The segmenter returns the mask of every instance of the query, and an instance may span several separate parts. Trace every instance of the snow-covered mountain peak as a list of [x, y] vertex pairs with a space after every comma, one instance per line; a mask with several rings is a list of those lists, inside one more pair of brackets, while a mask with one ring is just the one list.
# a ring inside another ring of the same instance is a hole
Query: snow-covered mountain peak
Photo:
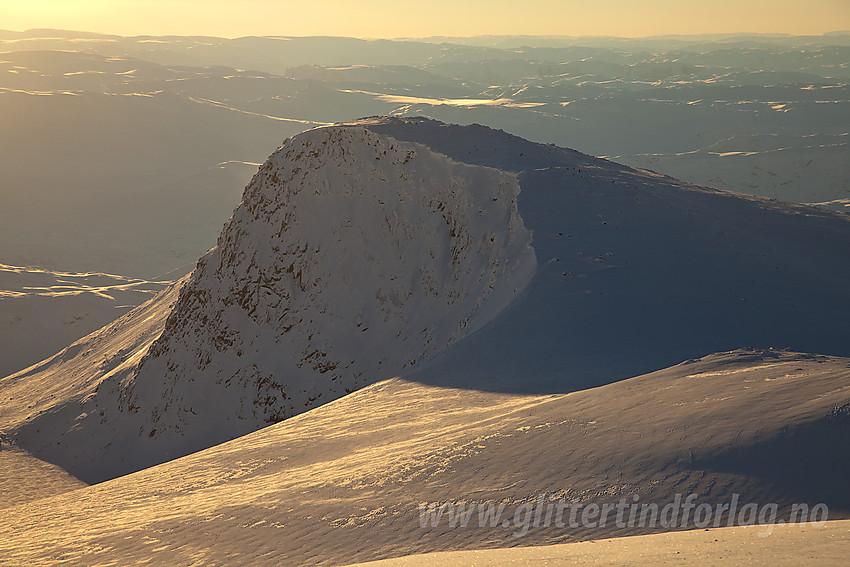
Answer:
[[530, 280], [535, 264], [530, 235], [517, 212], [518, 185], [514, 175], [493, 169], [456, 163], [417, 144], [399, 142], [363, 129], [329, 127], [313, 130], [288, 140], [259, 170], [214, 249], [204, 258], [142, 371], [143, 377], [155, 359], [171, 358], [170, 365], [195, 373], [195, 363], [179, 355], [187, 349], [200, 349], [197, 370], [206, 373], [214, 358], [217, 383], [239, 380], [254, 387], [257, 380], [274, 386], [258, 387], [258, 395], [268, 406], [240, 408], [240, 418], [274, 421], [315, 405], [313, 398], [341, 394], [386, 373], [395, 373], [483, 326]]
[[[419, 144], [399, 141], [359, 126], [317, 128], [289, 139], [259, 169], [214, 247], [202, 260], [181, 293], [162, 334], [139, 365], [138, 373], [106, 388], [87, 403], [112, 408], [114, 428], [104, 428], [99, 410], [93, 407], [73, 429], [112, 443], [131, 469], [228, 439], [315, 407], [376, 380], [391, 377], [476, 331], [500, 313], [531, 279], [537, 265], [530, 234], [517, 210], [518, 183], [515, 173], [454, 161]], [[87, 465], [80, 461], [78, 473], [88, 477]]]
[[749, 346], [784, 346], [800, 351], [848, 355], [850, 298], [843, 283], [850, 279], [850, 225], [847, 215], [697, 186], [550, 145], [538, 144], [481, 126], [457, 126], [420, 118], [374, 118], [307, 131], [286, 141], [257, 172], [214, 248], [202, 259], [173, 306], [162, 297], [28, 372], [6, 379], [20, 391], [37, 391], [46, 384], [62, 383], [62, 397], [33, 400], [32, 410], [13, 422], [0, 413], [0, 427], [11, 431], [25, 448], [89, 481], [105, 479], [193, 452], [313, 408], [364, 385], [397, 375], [425, 383], [490, 391], [561, 393], [612, 382], [714, 352]]

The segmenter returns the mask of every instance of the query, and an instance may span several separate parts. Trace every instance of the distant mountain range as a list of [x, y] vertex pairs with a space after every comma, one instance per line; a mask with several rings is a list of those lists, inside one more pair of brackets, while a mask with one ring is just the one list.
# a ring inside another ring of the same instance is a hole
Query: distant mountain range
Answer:
[[380, 41], [323, 37], [295, 38], [123, 37], [54, 30], [0, 33], [0, 112], [5, 134], [0, 141], [0, 181], [5, 199], [0, 211], [0, 262], [63, 271], [97, 271], [150, 279], [178, 268], [184, 273], [209, 248], [254, 170], [283, 139], [311, 127], [373, 115], [425, 116], [461, 124], [477, 123], [506, 130], [540, 143], [551, 143], [718, 188], [800, 202], [819, 202], [847, 198], [850, 182], [849, 116], [850, 34], [799, 37], [756, 35], [632, 39], [507, 37]]

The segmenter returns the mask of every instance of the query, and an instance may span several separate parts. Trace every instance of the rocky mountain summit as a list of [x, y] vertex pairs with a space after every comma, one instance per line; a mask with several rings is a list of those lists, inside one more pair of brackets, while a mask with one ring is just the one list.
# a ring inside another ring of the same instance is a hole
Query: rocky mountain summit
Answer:
[[497, 392], [562, 393], [613, 382], [713, 352], [743, 347], [783, 347], [835, 355], [850, 355], [850, 299], [845, 282], [850, 280], [850, 217], [825, 210], [701, 187], [480, 126], [454, 126], [423, 118], [373, 118], [311, 130], [290, 138], [259, 168], [215, 246], [202, 258], [192, 274], [155, 299], [35, 367], [4, 379], [0, 385], [15, 401], [0, 424], [24, 448], [90, 482], [111, 478], [200, 450], [294, 416], [380, 380], [399, 376], [424, 383]]

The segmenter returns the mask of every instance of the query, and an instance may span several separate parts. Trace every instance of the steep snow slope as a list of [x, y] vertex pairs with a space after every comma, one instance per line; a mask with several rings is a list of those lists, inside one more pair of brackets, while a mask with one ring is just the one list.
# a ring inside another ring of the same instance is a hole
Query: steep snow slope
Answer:
[[[61, 561], [68, 565], [334, 565], [434, 551], [537, 545], [653, 532], [652, 527], [618, 527], [612, 519], [603, 527], [531, 526], [523, 536], [515, 514], [520, 505], [537, 502], [540, 494], [600, 505], [639, 495], [640, 503], [668, 504], [676, 495], [700, 494], [697, 503], [727, 504], [736, 492], [741, 503], [778, 504], [777, 519], [789, 518], [788, 503], [828, 504], [830, 519], [845, 517], [850, 508], [847, 478], [850, 435], [850, 359], [773, 351], [735, 351], [693, 360], [659, 372], [572, 394], [516, 395], [438, 387], [398, 379], [386, 380], [263, 430], [183, 458], [84, 489], [0, 511], [0, 556], [5, 566], [43, 565]], [[479, 526], [477, 509], [467, 527], [420, 525], [419, 504], [459, 503], [504, 505], [509, 525]]]
[[74, 426], [75, 420], [85, 417], [81, 410], [84, 401], [96, 395], [102, 382], [109, 379], [127, 379], [135, 370], [140, 359], [161, 332], [181, 286], [187, 278], [183, 278], [147, 302], [97, 331], [75, 342], [53, 356], [19, 372], [0, 379], [0, 433], [12, 437], [17, 431], [22, 433], [21, 439], [27, 438], [27, 431], [41, 436], [45, 443], [56, 443], [62, 430]]
[[11, 447], [6, 443], [0, 441], [0, 504], [0, 509], [15, 506], [21, 504], [72, 491], [87, 485], [73, 477], [57, 466], [49, 464], [30, 455], [19, 448]]
[[0, 264], [0, 377], [16, 372], [49, 356], [76, 340], [98, 329], [149, 299], [157, 292], [165, 288], [169, 282], [139, 280], [99, 273], [66, 273]]
[[[788, 346], [803, 351], [849, 355], [850, 218], [837, 213], [699, 187], [552, 146], [544, 146], [480, 126], [456, 127], [425, 119], [375, 118], [309, 131], [287, 141], [258, 172], [220, 238], [185, 285], [158, 341], [150, 348], [133, 346], [134, 357], [121, 374], [105, 377], [96, 368], [81, 369], [87, 384], [104, 383], [94, 394], [7, 427], [25, 448], [89, 481], [101, 480], [193, 452], [319, 405], [366, 384], [397, 375], [430, 384], [524, 393], [561, 393], [623, 379], [711, 352], [746, 346]], [[24, 389], [53, 373], [49, 364], [18, 379]], [[114, 356], [117, 343], [96, 351], [103, 358]], [[119, 330], [132, 338], [131, 321]]]

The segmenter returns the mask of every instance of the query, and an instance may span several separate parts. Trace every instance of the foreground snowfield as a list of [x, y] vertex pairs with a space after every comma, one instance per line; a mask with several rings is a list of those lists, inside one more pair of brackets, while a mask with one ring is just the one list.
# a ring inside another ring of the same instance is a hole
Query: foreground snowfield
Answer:
[[[850, 434], [850, 359], [774, 351], [733, 351], [690, 361], [659, 372], [572, 394], [518, 395], [439, 387], [398, 379], [384, 381], [263, 430], [189, 456], [104, 483], [2, 510], [0, 552], [6, 565], [62, 564], [241, 565], [335, 565], [435, 551], [538, 545], [660, 531], [637, 527], [532, 527], [520, 538], [516, 524], [478, 527], [477, 517], [466, 527], [420, 525], [420, 503], [506, 503], [509, 511], [544, 494], [601, 504], [638, 494], [642, 502], [667, 503], [677, 494], [699, 493], [699, 502], [724, 503], [736, 492], [741, 502], [778, 503], [780, 520], [791, 503], [828, 504], [831, 518], [847, 517], [850, 501], [846, 480]], [[846, 530], [826, 532], [845, 553], [850, 546]]]
[[505, 565], [564, 566], [580, 565], [592, 567], [629, 565], [668, 566], [687, 564], [705, 566], [748, 565], [797, 566], [803, 561], [816, 562], [820, 565], [844, 565], [847, 556], [850, 534], [850, 521], [830, 521], [825, 527], [814, 527], [810, 525], [779, 528], [769, 536], [761, 537], [761, 528], [755, 527], [722, 528], [703, 531], [679, 532], [524, 548], [434, 553], [358, 564], [348, 567], [438, 567], [444, 565], [476, 567], [499, 567]]

